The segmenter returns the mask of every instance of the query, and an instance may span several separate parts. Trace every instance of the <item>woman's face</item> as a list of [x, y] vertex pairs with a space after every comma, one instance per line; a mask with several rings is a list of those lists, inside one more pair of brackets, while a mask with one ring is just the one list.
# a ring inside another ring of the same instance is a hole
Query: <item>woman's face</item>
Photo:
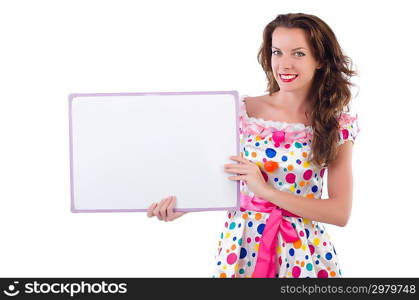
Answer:
[[[316, 70], [319, 66], [314, 57], [304, 30], [299, 28], [289, 28], [277, 27], [272, 34], [272, 48], [271, 65], [274, 76], [279, 86], [281, 91], [308, 91], [310, 87]], [[281, 78], [280, 74], [296, 74], [297, 76], [289, 79], [285, 78]]]

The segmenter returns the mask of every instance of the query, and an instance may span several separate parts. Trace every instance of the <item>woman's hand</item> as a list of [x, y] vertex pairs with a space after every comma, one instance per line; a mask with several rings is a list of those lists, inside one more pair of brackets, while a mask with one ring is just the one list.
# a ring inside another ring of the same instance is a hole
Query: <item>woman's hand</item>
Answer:
[[174, 220], [187, 213], [185, 212], [174, 212], [173, 209], [175, 207], [176, 201], [176, 197], [174, 196], [170, 196], [168, 197], [163, 199], [158, 203], [152, 203], [149, 207], [147, 211], [147, 216], [150, 217], [156, 216], [159, 220], [164, 220], [165, 222]]
[[244, 180], [251, 191], [258, 197], [262, 198], [273, 189], [265, 180], [258, 165], [250, 161], [239, 156], [231, 156], [230, 159], [234, 160], [239, 162], [239, 164], [228, 164], [224, 165], [224, 171], [230, 173], [236, 173], [240, 176], [229, 176], [228, 179], [233, 180]]

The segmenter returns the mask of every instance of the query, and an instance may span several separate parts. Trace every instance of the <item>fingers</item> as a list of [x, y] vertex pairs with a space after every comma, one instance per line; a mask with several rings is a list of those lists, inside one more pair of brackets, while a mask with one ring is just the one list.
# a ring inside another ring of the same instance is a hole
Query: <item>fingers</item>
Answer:
[[244, 175], [240, 176], [229, 176], [228, 179], [231, 180], [244, 180], [244, 181], [246, 180], [246, 176], [242, 176]]
[[155, 216], [159, 218], [159, 212], [161, 205], [161, 203], [167, 198], [163, 198], [159, 203], [152, 203], [148, 209], [147, 212], [147, 216], [151, 217]]
[[230, 156], [229, 158], [232, 160], [240, 162], [244, 164], [249, 164], [249, 163], [251, 164], [252, 162], [246, 159], [241, 156]]
[[167, 217], [166, 221], [171, 221], [175, 219], [174, 213], [175, 214], [173, 210], [175, 206], [176, 202], [176, 198], [173, 196], [172, 196], [169, 202], [169, 204], [167, 208]]
[[152, 203], [147, 210], [147, 216], [150, 217], [156, 216], [159, 220], [166, 221], [171, 221], [183, 214], [178, 214], [173, 211], [174, 208], [176, 203], [176, 197], [174, 196], [170, 196], [163, 199], [158, 203]]
[[172, 201], [173, 203], [173, 196], [169, 196], [163, 204], [162, 202], [162, 206], [160, 210], [160, 211], [162, 218], [164, 221], [168, 221], [168, 213], [169, 215], [168, 208]]
[[228, 168], [230, 169], [226, 169], [225, 171], [226, 173], [241, 174], [239, 175], [243, 174], [247, 174], [249, 171], [244, 169], [236, 168]]
[[185, 212], [174, 212], [174, 211], [176, 204], [176, 197], [174, 196], [170, 196], [168, 197], [163, 199], [158, 203], [152, 203], [147, 210], [147, 216], [150, 217], [156, 216], [159, 220], [166, 221], [172, 221], [176, 219], [185, 214], [187, 213]]
[[165, 216], [166, 218], [166, 213], [164, 212], [162, 208], [165, 203], [171, 198], [169, 197], [168, 197], [164, 199], [154, 208], [153, 213], [159, 220], [164, 220]]
[[186, 213], [187, 212], [174, 212], [174, 210], [176, 203], [176, 197], [174, 196], [172, 196], [170, 200], [166, 210], [167, 212], [167, 219], [166, 217], [165, 221], [172, 221], [178, 218]]
[[147, 210], [147, 217], [150, 217], [154, 216], [153, 211], [157, 205], [157, 203], [152, 203]]
[[[224, 171], [227, 173], [229, 173], [241, 175], [246, 175], [252, 173], [254, 169], [253, 170], [253, 166], [241, 165], [233, 164], [235, 165], [225, 165], [224, 167]], [[258, 167], [257, 164], [256, 166]]]

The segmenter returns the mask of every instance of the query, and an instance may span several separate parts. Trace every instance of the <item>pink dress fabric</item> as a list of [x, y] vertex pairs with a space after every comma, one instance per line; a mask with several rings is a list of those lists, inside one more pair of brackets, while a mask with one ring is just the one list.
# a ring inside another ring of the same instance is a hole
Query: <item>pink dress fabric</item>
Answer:
[[[219, 237], [218, 247], [215, 256], [215, 269], [212, 277], [220, 278], [255, 277], [304, 278], [308, 277], [331, 278], [342, 277], [336, 250], [324, 225], [319, 222], [299, 217], [255, 196], [244, 181], [240, 181], [241, 209], [227, 211], [223, 229]], [[279, 190], [303, 197], [321, 200], [324, 176], [327, 168], [317, 168], [308, 161], [312, 134], [312, 128], [301, 123], [289, 123], [249, 117], [246, 110], [245, 99], [248, 95], [241, 95], [240, 100], [240, 152], [243, 157], [259, 165], [266, 182]], [[357, 117], [344, 112], [339, 119], [339, 146], [348, 141], [354, 142], [359, 130]]]

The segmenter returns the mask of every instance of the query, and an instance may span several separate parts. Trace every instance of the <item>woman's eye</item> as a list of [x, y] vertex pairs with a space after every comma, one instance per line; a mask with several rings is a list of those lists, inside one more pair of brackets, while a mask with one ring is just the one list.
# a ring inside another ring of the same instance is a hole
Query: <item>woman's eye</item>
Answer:
[[[301, 52], [294, 52], [302, 55], [297, 55], [300, 57], [305, 56], [305, 53]], [[278, 52], [278, 53], [281, 51], [276, 50], [271, 52], [275, 55], [276, 55], [278, 54], [274, 54]]]

